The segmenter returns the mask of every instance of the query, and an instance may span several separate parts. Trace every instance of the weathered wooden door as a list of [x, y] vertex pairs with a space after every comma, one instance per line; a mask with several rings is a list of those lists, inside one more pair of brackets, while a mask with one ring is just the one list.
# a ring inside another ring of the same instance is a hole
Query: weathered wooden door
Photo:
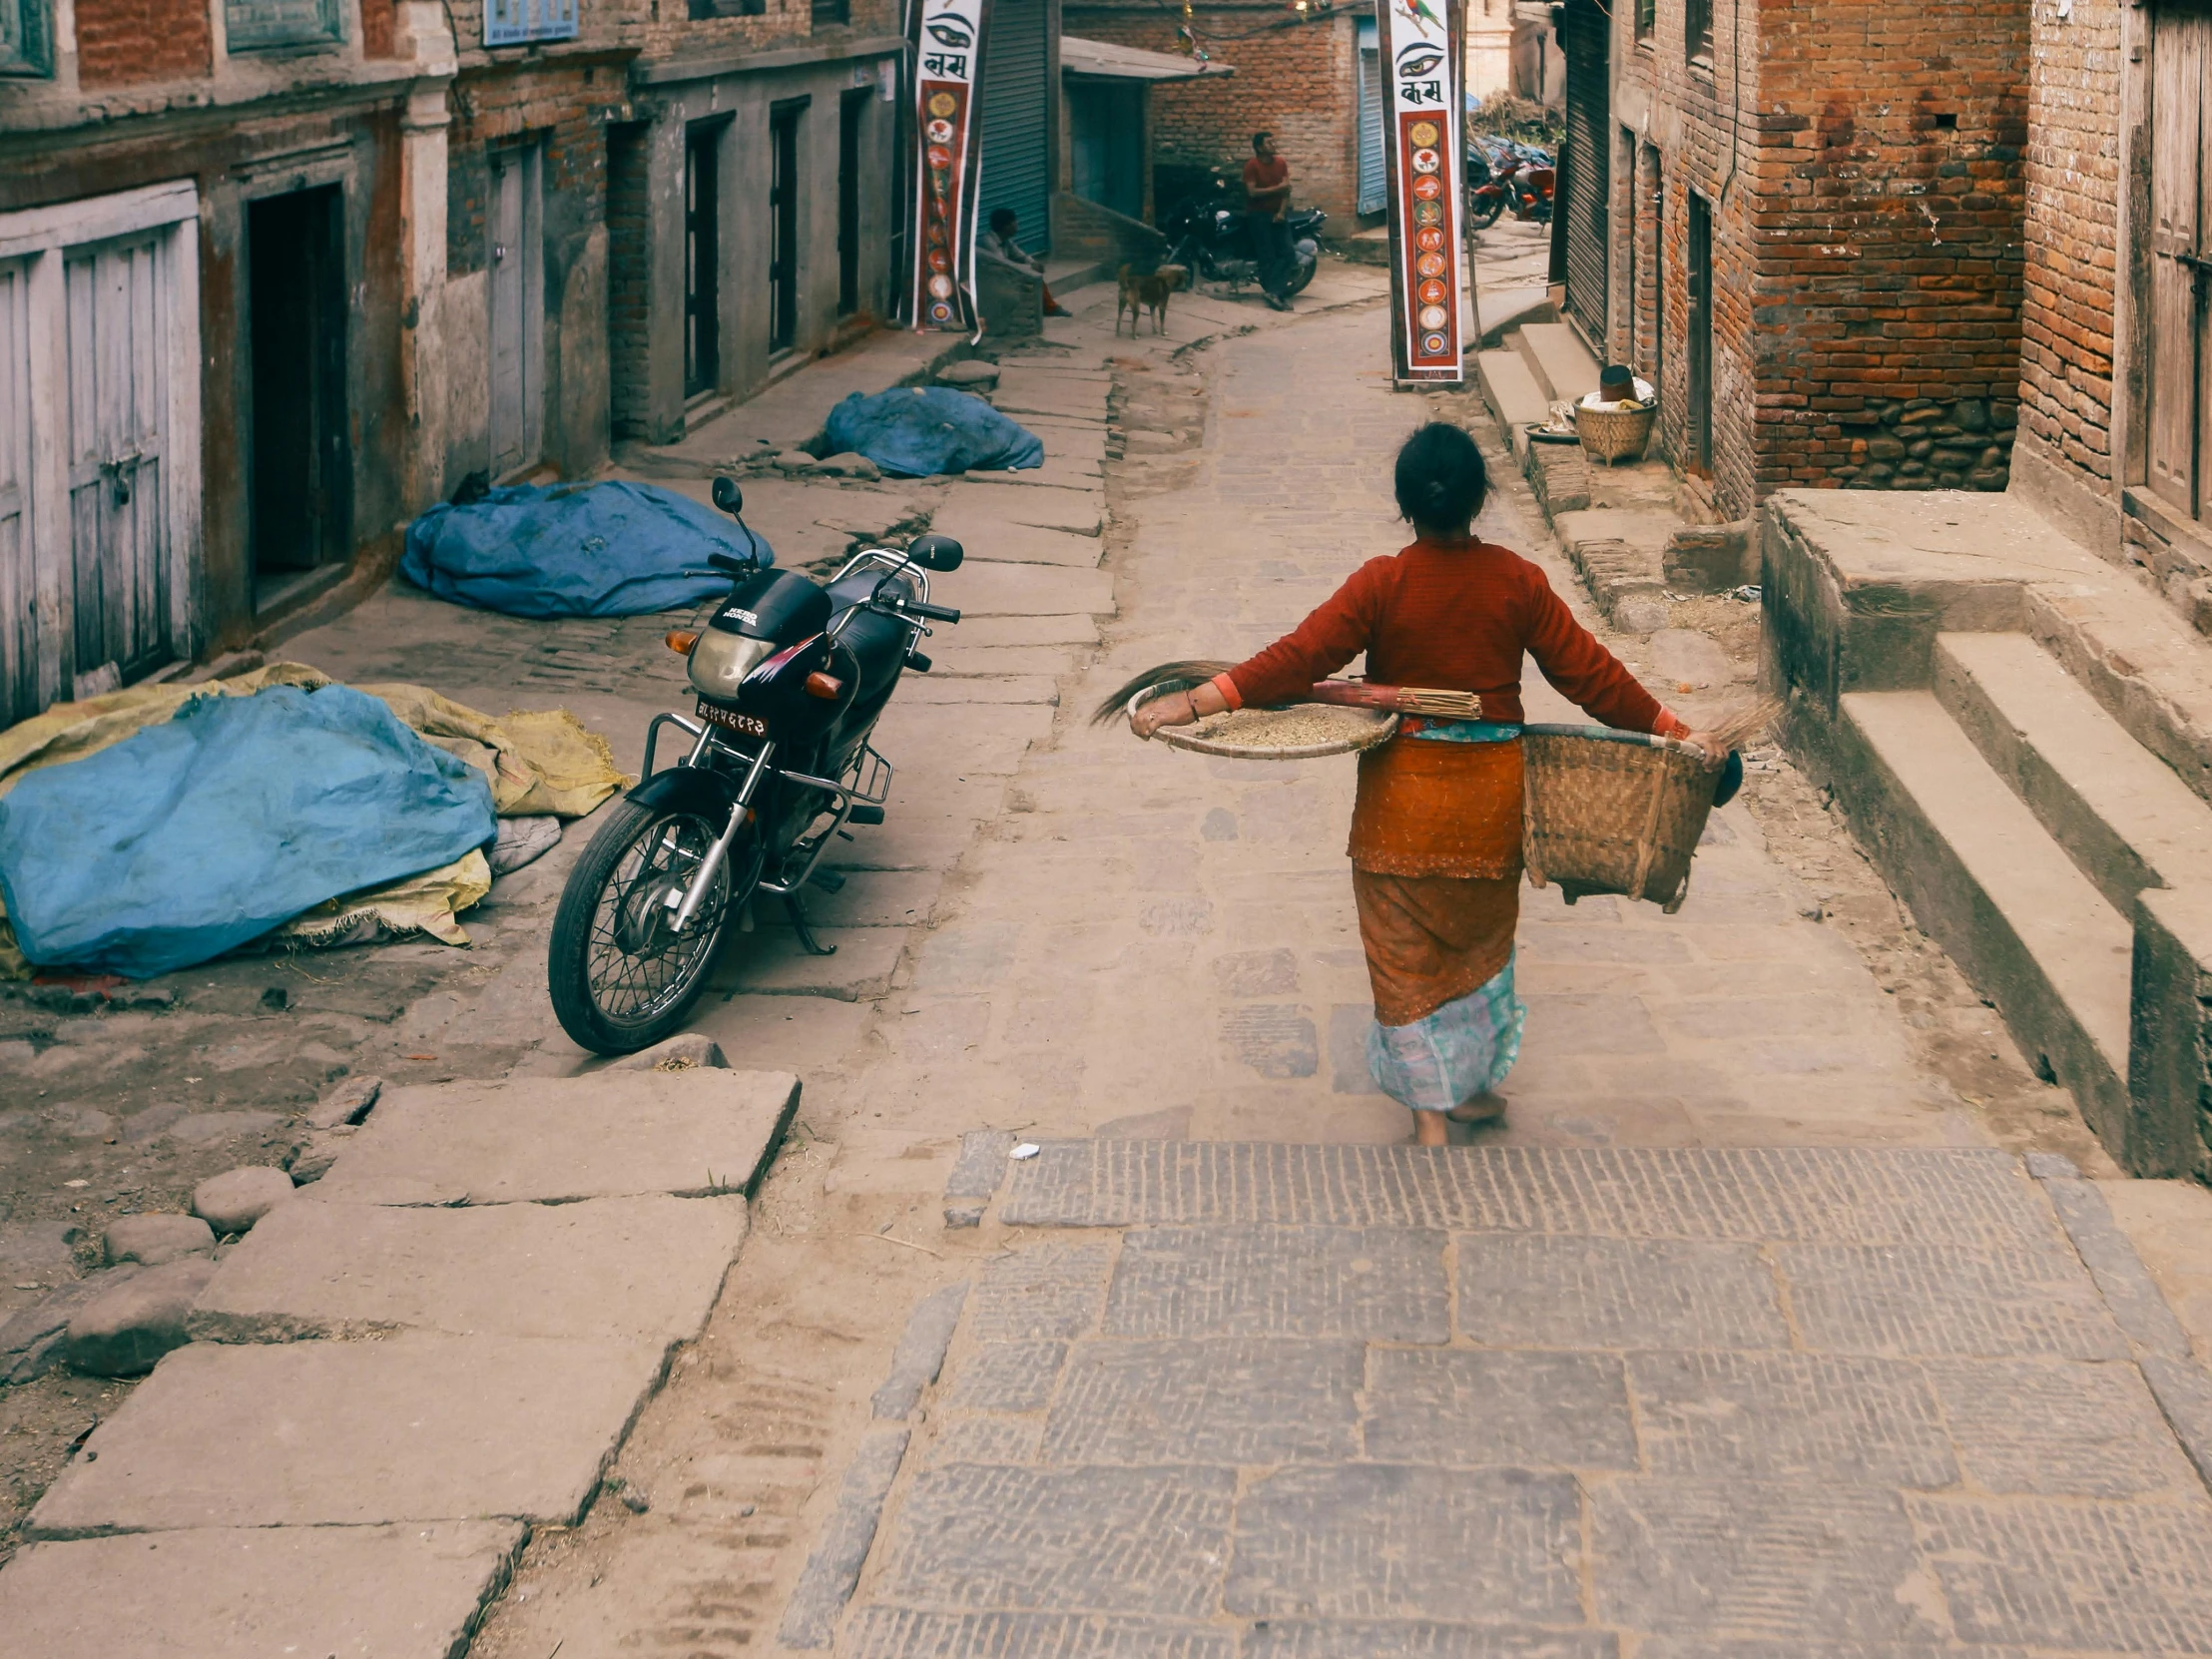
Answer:
[[527, 151], [507, 151], [491, 157], [491, 187], [489, 296], [489, 388], [488, 433], [491, 476], [495, 481], [537, 460], [533, 400], [542, 317], [537, 300], [534, 188], [537, 180], [533, 154]]
[[119, 685], [160, 666], [171, 658], [165, 462], [169, 358], [163, 323], [170, 311], [165, 233], [153, 232], [69, 252], [65, 265], [65, 450], [74, 594], [73, 693], [81, 698]]
[[2207, 417], [2212, 414], [2212, 352], [2206, 348], [2207, 313], [2212, 311], [2212, 220], [2208, 207], [2212, 168], [2206, 165], [2212, 126], [2207, 120], [2208, 84], [2212, 84], [2212, 4], [2170, 4], [2151, 10], [2153, 80], [2150, 257], [2150, 374], [2148, 468], [2151, 489], [2183, 512], [2202, 517], [2206, 502]]
[[0, 728], [39, 712], [37, 594], [31, 521], [31, 442], [29, 261], [0, 262]]

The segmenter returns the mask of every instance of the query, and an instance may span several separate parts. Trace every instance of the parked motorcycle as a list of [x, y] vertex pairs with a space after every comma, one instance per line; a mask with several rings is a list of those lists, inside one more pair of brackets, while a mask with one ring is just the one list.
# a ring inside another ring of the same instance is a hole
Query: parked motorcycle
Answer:
[[1488, 229], [1509, 206], [1520, 221], [1543, 224], [1551, 221], [1556, 172], [1550, 157], [1542, 152], [1513, 147], [1487, 153], [1481, 145], [1469, 145], [1465, 157], [1469, 217], [1476, 229]]
[[[1233, 204], [1226, 181], [1216, 176], [1208, 197], [1187, 199], [1170, 211], [1163, 227], [1172, 244], [1168, 262], [1183, 266], [1199, 280], [1229, 283], [1234, 287], [1259, 281], [1259, 269], [1245, 213]], [[1328, 215], [1317, 209], [1292, 210], [1286, 217], [1293, 254], [1293, 267], [1285, 293], [1296, 294], [1311, 282], [1318, 267], [1319, 235]]]
[[[960, 612], [928, 602], [929, 575], [959, 568], [963, 548], [950, 537], [925, 534], [900, 553], [879, 548], [858, 552], [826, 587], [798, 574], [715, 553], [708, 560], [732, 587], [704, 629], [671, 632], [666, 643], [685, 655], [698, 718], [661, 714], [649, 725], [642, 779], [614, 809], [569, 874], [550, 935], [549, 989], [561, 1026], [579, 1045], [602, 1054], [634, 1053], [678, 1031], [703, 987], [733, 921], [750, 931], [750, 906], [758, 895], [781, 896], [800, 945], [817, 954], [832, 953], [811, 931], [802, 895], [809, 883], [834, 891], [843, 876], [818, 867], [831, 840], [855, 826], [880, 825], [893, 771], [869, 744], [872, 731], [906, 667], [926, 673], [930, 662], [914, 648], [933, 623], [958, 623]], [[655, 747], [669, 725], [692, 739], [690, 753], [674, 766], [655, 770]], [[742, 492], [733, 479], [717, 478], [713, 502], [742, 525]]]

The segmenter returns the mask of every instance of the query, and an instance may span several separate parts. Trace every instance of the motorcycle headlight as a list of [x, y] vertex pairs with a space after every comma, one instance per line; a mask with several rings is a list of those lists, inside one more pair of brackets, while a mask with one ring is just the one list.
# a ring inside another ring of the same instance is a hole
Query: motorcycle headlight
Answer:
[[710, 628], [703, 631], [688, 658], [687, 671], [691, 685], [704, 697], [727, 701], [735, 698], [744, 679], [777, 651], [774, 641], [752, 638]]

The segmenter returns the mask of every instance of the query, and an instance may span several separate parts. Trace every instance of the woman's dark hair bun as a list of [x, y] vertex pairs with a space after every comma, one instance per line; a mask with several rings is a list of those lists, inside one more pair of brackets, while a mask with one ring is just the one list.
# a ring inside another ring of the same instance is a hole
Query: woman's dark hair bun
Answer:
[[1464, 530], [1478, 513], [1487, 492], [1486, 468], [1479, 449], [1465, 430], [1448, 422], [1434, 421], [1417, 428], [1399, 449], [1394, 468], [1394, 492], [1400, 514], [1420, 531], [1453, 534]]

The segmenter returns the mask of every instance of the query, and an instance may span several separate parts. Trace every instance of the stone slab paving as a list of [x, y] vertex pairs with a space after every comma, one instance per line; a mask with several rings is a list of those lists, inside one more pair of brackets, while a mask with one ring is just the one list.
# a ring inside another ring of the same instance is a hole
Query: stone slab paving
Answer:
[[318, 1342], [272, 1345], [194, 1344], [173, 1353], [88, 1441], [86, 1451], [33, 1511], [29, 1530], [40, 1539], [213, 1527], [330, 1526], [499, 1517], [556, 1522], [574, 1521], [596, 1488], [603, 1467], [662, 1369], [660, 1346], [542, 1339], [412, 1335], [381, 1342]]
[[602, 1071], [586, 1077], [533, 1079], [525, 1089], [498, 1082], [461, 1082], [389, 1092], [320, 1186], [324, 1199], [360, 1203], [432, 1205], [570, 1202], [588, 1198], [749, 1190], [768, 1161], [797, 1103], [800, 1082], [792, 1074], [702, 1068], [674, 1073]]
[[0, 1627], [9, 1659], [290, 1659], [294, 1656], [450, 1655], [461, 1650], [484, 1602], [501, 1586], [525, 1536], [520, 1523], [480, 1521], [403, 1526], [218, 1529], [34, 1544], [15, 1556], [0, 1579]]
[[744, 1198], [623, 1197], [569, 1205], [507, 1204], [456, 1209], [396, 1208], [322, 1200], [311, 1187], [303, 1197], [273, 1212], [232, 1252], [191, 1316], [188, 1328], [198, 1340], [239, 1343], [377, 1336], [405, 1330], [526, 1337], [589, 1338], [664, 1347], [692, 1338], [704, 1325], [747, 1232]]
[[2212, 1651], [2212, 1504], [2153, 1367], [2175, 1365], [2142, 1308], [2116, 1309], [2099, 1287], [2128, 1279], [2063, 1161], [1968, 1149], [1622, 1150], [1057, 1141], [998, 1181], [1003, 1135], [969, 1140], [947, 1203], [987, 1206], [1010, 1248], [982, 1260], [837, 1643], [843, 1655], [1355, 1657], [1893, 1659]]

